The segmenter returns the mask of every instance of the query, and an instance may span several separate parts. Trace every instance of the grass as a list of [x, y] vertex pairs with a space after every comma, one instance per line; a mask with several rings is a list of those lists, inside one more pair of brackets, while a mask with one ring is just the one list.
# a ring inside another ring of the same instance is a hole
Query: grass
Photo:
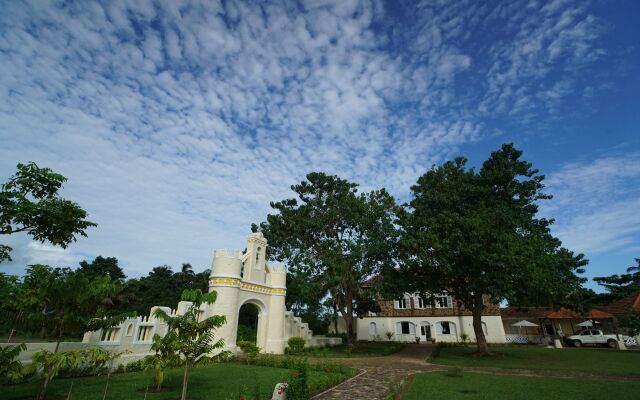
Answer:
[[[270, 399], [276, 383], [290, 378], [291, 370], [270, 367], [250, 366], [234, 363], [222, 363], [194, 369], [190, 374], [188, 393], [189, 400], [224, 400], [229, 399], [238, 400], [241, 394], [248, 400], [255, 400], [256, 382], [259, 382], [260, 400]], [[112, 375], [107, 398], [111, 400], [144, 400], [146, 387], [153, 388], [152, 372], [133, 372]], [[101, 399], [105, 386], [106, 376], [75, 378], [71, 399]], [[174, 400], [180, 398], [182, 379], [182, 368], [165, 371], [165, 387], [169, 390], [158, 393], [148, 392], [146, 400]], [[313, 394], [335, 385], [349, 376], [344, 374], [308, 370], [309, 385]], [[39, 389], [39, 382], [32, 381], [23, 384], [3, 387], [0, 397], [4, 400], [33, 399]], [[49, 387], [47, 399], [53, 400], [65, 399], [73, 379], [54, 379]]]
[[512, 368], [575, 371], [609, 374], [640, 374], [640, 351], [621, 351], [609, 349], [583, 348], [574, 348], [552, 349], [536, 346], [496, 346], [490, 349], [495, 355], [491, 357], [479, 357], [474, 354], [475, 347], [442, 347], [438, 356], [432, 361], [436, 364], [455, 366]]
[[637, 400], [640, 392], [640, 382], [620, 382], [555, 378], [489, 375], [467, 373], [460, 377], [448, 377], [440, 373], [422, 373], [416, 375], [404, 394], [403, 400], [454, 400], [458, 399], [473, 400], [500, 400], [505, 399], [532, 400], [549, 399], [578, 400], [600, 400], [604, 399], [629, 400]]
[[338, 346], [334, 346], [321, 348], [309, 348], [304, 350], [302, 355], [312, 357], [325, 357], [329, 358], [354, 357], [376, 357], [389, 355], [401, 350], [404, 346], [404, 344], [393, 342], [357, 342], [349, 354], [347, 350], [347, 345], [343, 344]]

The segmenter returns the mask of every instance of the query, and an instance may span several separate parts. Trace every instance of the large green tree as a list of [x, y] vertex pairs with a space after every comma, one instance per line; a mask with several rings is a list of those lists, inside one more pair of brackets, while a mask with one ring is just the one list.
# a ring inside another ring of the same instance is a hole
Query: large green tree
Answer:
[[429, 297], [447, 290], [461, 305], [472, 313], [478, 353], [489, 354], [488, 347], [481, 323], [483, 308], [483, 294], [489, 295], [493, 302], [509, 301], [543, 295], [552, 303], [564, 303], [566, 299], [579, 289], [584, 279], [577, 276], [586, 262], [581, 255], [576, 255], [561, 246], [561, 242], [550, 233], [552, 220], [538, 217], [538, 202], [552, 198], [543, 192], [543, 176], [528, 162], [521, 159], [522, 153], [511, 144], [505, 144], [485, 161], [479, 171], [466, 166], [467, 160], [462, 157], [434, 167], [419, 178], [416, 185], [412, 186], [413, 198], [406, 213], [401, 217], [402, 235], [401, 243], [402, 269], [406, 286]]
[[315, 302], [319, 304], [322, 297], [328, 292], [346, 323], [349, 341], [355, 339], [354, 318], [355, 312], [365, 312], [364, 304], [371, 305], [361, 287], [366, 279], [393, 267], [393, 251], [397, 235], [394, 223], [396, 216], [396, 205], [393, 197], [383, 189], [361, 194], [357, 193], [357, 185], [335, 176], [315, 172], [307, 175], [306, 180], [291, 187], [298, 197], [270, 203], [276, 213], [267, 215], [267, 221], [260, 224], [260, 229], [270, 243], [270, 258], [287, 263], [290, 273], [304, 277], [311, 283], [306, 298], [316, 297]]
[[83, 261], [79, 262], [80, 268], [78, 269], [90, 277], [98, 277], [109, 276], [112, 282], [123, 282], [126, 277], [123, 270], [118, 264], [117, 258], [113, 257], [106, 257], [98, 256], [92, 262]]
[[67, 335], [79, 335], [85, 331], [90, 320], [98, 314], [106, 316], [111, 303], [103, 301], [112, 297], [117, 289], [108, 276], [91, 279], [79, 270], [74, 271], [67, 268], [53, 268], [43, 265], [33, 265], [28, 268], [22, 283], [20, 294], [22, 298], [19, 306], [26, 317], [25, 319], [32, 330], [40, 329], [43, 335], [57, 339], [56, 351], [61, 340]]
[[[18, 164], [16, 174], [0, 187], [0, 235], [6, 235], [24, 232], [41, 242], [47, 241], [65, 248], [71, 243], [76, 241], [77, 236], [87, 236], [85, 231], [90, 227], [96, 227], [95, 223], [86, 220], [87, 212], [74, 202], [63, 198], [58, 193], [66, 179], [63, 175], [55, 173], [50, 168], [40, 168], [33, 161], [26, 164]], [[0, 243], [0, 263], [4, 260], [10, 260], [11, 247]]]
[[607, 293], [603, 294], [600, 299], [602, 303], [607, 304], [631, 295], [633, 293], [640, 291], [640, 258], [635, 259], [637, 265], [629, 267], [624, 274], [618, 274], [602, 277], [594, 277], [593, 280], [606, 289]]

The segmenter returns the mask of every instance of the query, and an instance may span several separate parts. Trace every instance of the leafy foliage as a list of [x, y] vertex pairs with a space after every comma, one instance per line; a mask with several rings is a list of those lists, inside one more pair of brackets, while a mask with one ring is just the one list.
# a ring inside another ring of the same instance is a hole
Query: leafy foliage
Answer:
[[82, 364], [84, 360], [83, 354], [79, 351], [51, 352], [46, 350], [42, 350], [34, 354], [33, 359], [33, 363], [37, 368], [37, 372], [42, 378], [42, 384], [38, 399], [40, 400], [45, 398], [47, 388], [51, 380], [56, 377], [61, 370], [74, 368]]
[[606, 289], [607, 293], [601, 297], [600, 302], [603, 303], [609, 303], [626, 297], [636, 292], [640, 291], [640, 258], [635, 259], [637, 265], [628, 267], [625, 274], [618, 274], [602, 277], [594, 277], [593, 280]]
[[[0, 234], [11, 234], [21, 232], [25, 232], [36, 240], [43, 243], [47, 241], [53, 244], [66, 248], [70, 243], [75, 242], [78, 235], [86, 237], [86, 229], [97, 226], [94, 222], [86, 221], [87, 213], [78, 204], [60, 197], [58, 193], [66, 179], [63, 175], [55, 173], [50, 168], [40, 168], [33, 161], [26, 164], [18, 164], [16, 173], [0, 189]], [[0, 263], [4, 260], [10, 260], [10, 246], [0, 245]]]
[[109, 276], [112, 282], [123, 282], [126, 277], [123, 270], [118, 264], [118, 260], [114, 257], [106, 257], [98, 256], [92, 262], [82, 261], [79, 264], [80, 266], [79, 270], [89, 277], [94, 278]]
[[291, 354], [297, 354], [301, 352], [304, 348], [306, 342], [305, 342], [304, 338], [297, 336], [293, 336], [288, 339], [288, 344]]
[[363, 289], [362, 284], [367, 278], [384, 270], [393, 268], [393, 251], [397, 236], [394, 224], [396, 207], [394, 199], [383, 189], [363, 194], [357, 194], [357, 184], [318, 172], [307, 174], [306, 180], [291, 187], [298, 197], [270, 203], [276, 213], [268, 215], [266, 221], [258, 226], [270, 243], [270, 258], [287, 263], [291, 275], [303, 277], [307, 285], [300, 285], [296, 293], [307, 305], [320, 303], [328, 293], [336, 308], [345, 318], [349, 340], [355, 339], [354, 314], [369, 311], [366, 306], [375, 306], [375, 302], [369, 301], [373, 294]]
[[109, 276], [91, 279], [79, 270], [73, 271], [67, 268], [53, 268], [42, 265], [33, 265], [28, 267], [21, 288], [21, 306], [32, 329], [39, 328], [46, 332], [50, 332], [54, 338], [62, 339], [66, 333], [77, 333], [84, 332], [89, 321], [98, 313], [104, 313], [108, 308], [109, 304], [103, 301], [114, 294], [116, 287], [110, 280]]
[[22, 351], [26, 350], [26, 344], [20, 344], [13, 346], [0, 347], [0, 383], [11, 383], [19, 381], [24, 377], [25, 373], [23, 365], [18, 359], [19, 356]]
[[308, 373], [308, 364], [306, 358], [296, 364], [290, 378], [286, 393], [286, 398], [289, 400], [305, 400], [309, 398]]
[[494, 303], [506, 300], [515, 305], [523, 298], [543, 298], [552, 304], [565, 303], [570, 295], [578, 291], [584, 279], [577, 276], [586, 262], [581, 255], [576, 255], [561, 246], [561, 242], [550, 234], [551, 220], [537, 217], [539, 201], [550, 199], [550, 195], [544, 193], [543, 177], [527, 162], [521, 159], [522, 152], [510, 144], [505, 144], [485, 161], [479, 171], [466, 167], [467, 160], [461, 157], [433, 168], [419, 178], [417, 183], [411, 189], [413, 193], [409, 211], [402, 215], [401, 222], [403, 233], [401, 243], [405, 289], [422, 293], [427, 299], [447, 290], [467, 309], [473, 313], [473, 325], [479, 352], [487, 354], [488, 350], [480, 320], [484, 306], [483, 294], [487, 294]]
[[624, 328], [628, 330], [629, 335], [634, 336], [640, 335], [640, 311], [631, 309], [627, 312], [619, 317], [619, 325]]
[[237, 342], [237, 346], [240, 347], [246, 358], [246, 364], [252, 364], [255, 359], [258, 355], [260, 351], [260, 348], [254, 342], [242, 340]]
[[200, 306], [204, 304], [212, 304], [216, 301], [217, 293], [213, 291], [204, 294], [199, 288], [195, 290], [184, 290], [181, 297], [183, 301], [192, 302], [183, 315], [170, 315], [160, 308], [155, 309], [153, 316], [164, 321], [169, 326], [166, 334], [167, 340], [171, 342], [171, 348], [184, 359], [184, 370], [182, 396], [181, 400], [186, 400], [189, 374], [189, 369], [210, 353], [224, 346], [224, 339], [214, 340], [214, 331], [226, 323], [226, 317], [217, 315], [200, 320]]

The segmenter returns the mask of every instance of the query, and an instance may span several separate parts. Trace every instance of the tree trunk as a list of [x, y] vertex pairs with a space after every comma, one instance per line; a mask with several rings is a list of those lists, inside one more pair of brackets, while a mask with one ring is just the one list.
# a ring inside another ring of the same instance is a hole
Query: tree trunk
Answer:
[[335, 333], [337, 335], [339, 334], [338, 329], [338, 313], [337, 306], [335, 302], [336, 301], [335, 298], [332, 306], [333, 306], [334, 321]]
[[345, 307], [346, 311], [344, 315], [347, 331], [347, 344], [348, 352], [350, 352], [353, 345], [355, 341], [355, 334], [353, 324], [354, 320], [353, 315], [353, 300], [350, 291], [345, 292]]
[[49, 378], [50, 377], [46, 376], [42, 387], [39, 395], [38, 396], [38, 400], [44, 400], [45, 398], [46, 392], [49, 382]]
[[188, 360], [185, 363], [185, 368], [183, 378], [183, 383], [181, 400], [186, 400], [187, 393], [187, 389], [189, 374], [189, 368], [190, 364]]
[[16, 331], [15, 327], [14, 329], [13, 327], [10, 332], [10, 334], [8, 338], [7, 343], [10, 343], [11, 340]]
[[71, 383], [68, 393], [67, 398], [66, 400], [70, 400], [71, 399], [71, 395], [74, 382], [74, 380], [72, 380]]
[[482, 323], [481, 318], [483, 309], [482, 298], [482, 293], [474, 293], [474, 304], [472, 309], [473, 321], [473, 327], [476, 339], [477, 347], [477, 351], [479, 355], [483, 356], [490, 355], [488, 346], [484, 332], [482, 328]]
[[105, 400], [106, 398], [107, 393], [110, 379], [111, 372], [111, 368], [108, 372], [107, 377], [105, 388], [103, 395], [103, 396], [102, 400]]

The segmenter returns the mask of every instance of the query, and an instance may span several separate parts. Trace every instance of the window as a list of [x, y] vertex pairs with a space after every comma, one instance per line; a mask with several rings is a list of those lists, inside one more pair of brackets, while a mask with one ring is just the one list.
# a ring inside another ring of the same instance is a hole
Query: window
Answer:
[[152, 326], [140, 326], [138, 330], [137, 339], [135, 340], [140, 341], [148, 341], [152, 340], [152, 332], [154, 327]]
[[132, 336], [133, 332], [133, 324], [129, 324], [129, 326], [127, 328], [126, 332], [126, 336]]
[[406, 297], [403, 297], [398, 300], [395, 300], [394, 303], [394, 308], [399, 309], [407, 309], [407, 301]]
[[396, 334], [401, 335], [414, 335], [415, 333], [415, 326], [413, 323], [406, 321], [401, 321], [396, 323]]
[[436, 297], [435, 301], [436, 305], [436, 308], [451, 308], [452, 306], [452, 300], [451, 296], [443, 295], [444, 296], [440, 296]]
[[591, 335], [591, 332], [589, 331], [583, 331], [581, 334], [581, 336], [586, 336]]
[[485, 322], [481, 322], [483, 332], [485, 336], [485, 338], [488, 334], [488, 328], [486, 323]]
[[431, 304], [425, 299], [418, 295], [415, 297], [416, 299], [417, 308], [422, 308], [420, 309], [426, 308], [430, 308], [431, 306]]
[[119, 337], [120, 328], [112, 328], [108, 329], [104, 329], [102, 333], [101, 340], [101, 341], [106, 342], [114, 342], [118, 341]]
[[257, 247], [256, 253], [256, 257], [255, 262], [256, 267], [258, 267], [260, 261], [261, 251], [262, 250], [261, 247]]
[[377, 327], [375, 322], [371, 322], [369, 325], [369, 332], [370, 336], [374, 336], [377, 335]]
[[446, 322], [441, 322], [442, 334], [449, 335], [447, 334], [451, 334], [451, 331], [449, 322], [444, 321]]

